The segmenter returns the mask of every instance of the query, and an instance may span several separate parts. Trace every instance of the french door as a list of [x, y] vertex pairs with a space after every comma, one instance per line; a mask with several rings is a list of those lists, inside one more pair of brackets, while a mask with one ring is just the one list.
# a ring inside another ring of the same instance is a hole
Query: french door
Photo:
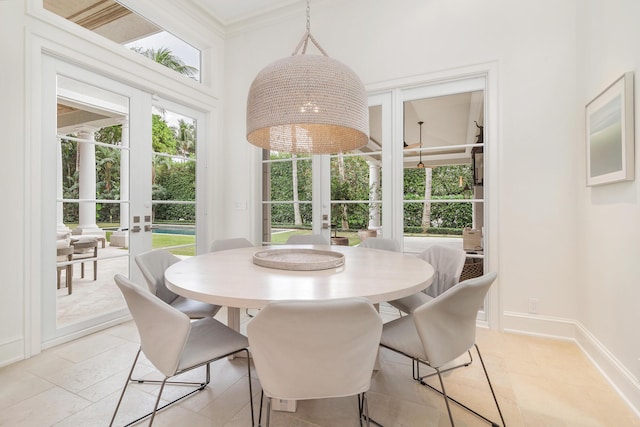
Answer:
[[[145, 283], [134, 262], [134, 256], [156, 246], [195, 255], [198, 211], [196, 177], [196, 148], [203, 137], [196, 124], [204, 124], [203, 114], [104, 76], [46, 55], [43, 59], [43, 183], [43, 204], [52, 208], [43, 213], [43, 272], [42, 295], [42, 344], [46, 347], [93, 329], [120, 322], [129, 312], [113, 279], [116, 273], [124, 274], [141, 285]], [[177, 224], [179, 236], [160, 239], [154, 244], [158, 215], [163, 218], [162, 225]], [[168, 190], [177, 187], [170, 180], [179, 180], [186, 191]]]
[[[417, 254], [434, 245], [447, 246], [466, 250], [466, 261], [460, 279], [476, 277], [489, 270], [489, 245], [488, 196], [494, 183], [489, 172], [490, 144], [485, 145], [484, 124], [490, 122], [486, 90], [486, 75], [479, 73], [474, 76], [388, 89], [369, 95], [370, 138], [366, 146], [351, 152], [328, 156], [295, 156], [264, 152], [263, 161], [264, 172], [263, 195], [263, 242], [271, 242], [277, 239], [275, 231], [294, 221], [293, 213], [297, 203], [305, 217], [295, 219], [296, 224], [312, 221], [312, 233], [326, 233], [330, 227], [334, 231], [332, 243], [354, 245], [369, 237], [379, 236], [396, 240], [404, 253]], [[305, 197], [291, 198], [291, 186]], [[309, 182], [313, 183], [312, 192], [308, 192]], [[480, 318], [487, 319], [483, 311]]]

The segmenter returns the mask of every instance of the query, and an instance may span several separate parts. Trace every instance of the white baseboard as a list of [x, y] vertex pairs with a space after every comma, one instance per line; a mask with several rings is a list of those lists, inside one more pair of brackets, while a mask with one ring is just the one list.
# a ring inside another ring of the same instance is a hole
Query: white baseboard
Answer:
[[576, 337], [576, 322], [569, 319], [557, 318], [513, 312], [505, 312], [502, 321], [503, 331], [527, 335], [545, 337], [575, 341]]
[[514, 312], [505, 312], [502, 320], [503, 330], [507, 332], [566, 340], [575, 342], [632, 410], [640, 417], [640, 381], [618, 360], [581, 324], [574, 320], [541, 316]]
[[131, 320], [131, 314], [127, 314], [117, 318], [109, 320], [93, 326], [79, 330], [75, 332], [43, 342], [42, 347], [43, 350], [78, 339], [96, 332], [98, 332], [125, 322]]
[[22, 360], [25, 358], [25, 344], [23, 338], [17, 338], [12, 340], [7, 341], [0, 344], [0, 368]]
[[585, 354], [600, 371], [612, 386], [636, 413], [640, 418], [640, 381], [617, 359], [581, 324], [577, 323], [576, 328], [576, 342]]

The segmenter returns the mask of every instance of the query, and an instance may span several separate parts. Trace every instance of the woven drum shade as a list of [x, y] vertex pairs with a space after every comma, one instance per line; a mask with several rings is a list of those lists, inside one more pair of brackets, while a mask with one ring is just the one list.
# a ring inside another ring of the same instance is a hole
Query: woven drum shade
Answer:
[[349, 67], [327, 56], [302, 54], [284, 58], [269, 65], [259, 72], [250, 88], [247, 103], [247, 140], [252, 144], [262, 148], [279, 152], [325, 154], [344, 152], [362, 147], [367, 144], [369, 137], [369, 118], [366, 92], [363, 84], [357, 76]]

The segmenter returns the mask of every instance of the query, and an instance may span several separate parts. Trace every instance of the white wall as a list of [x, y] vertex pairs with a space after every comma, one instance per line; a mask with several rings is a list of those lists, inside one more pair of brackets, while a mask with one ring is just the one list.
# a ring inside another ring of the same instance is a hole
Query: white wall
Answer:
[[24, 34], [21, 17], [24, 6], [21, 1], [0, 1], [0, 55], [3, 59], [0, 68], [0, 120], [2, 131], [2, 141], [0, 145], [2, 151], [3, 165], [0, 169], [1, 194], [4, 203], [0, 213], [0, 222], [3, 226], [3, 235], [8, 243], [0, 246], [0, 269], [2, 276], [0, 283], [0, 363], [16, 354], [20, 354], [23, 346], [25, 292], [29, 289], [25, 285], [28, 278], [24, 276], [25, 266], [24, 241], [29, 238], [25, 225], [29, 212], [25, 211], [25, 203], [29, 196], [25, 190], [26, 180], [23, 167], [27, 150], [27, 137], [24, 133], [25, 79], [24, 55]]
[[638, 329], [640, 322], [640, 271], [638, 267], [640, 259], [640, 176], [638, 169], [640, 162], [640, 129], [639, 81], [640, 71], [640, 3], [635, 0], [588, 0], [579, 3], [578, 54], [577, 73], [580, 89], [577, 105], [580, 124], [584, 124], [584, 106], [626, 71], [635, 72], [635, 120], [636, 128], [635, 161], [635, 181], [586, 188], [585, 154], [584, 143], [585, 133], [583, 127], [576, 143], [579, 147], [579, 172], [577, 177], [579, 233], [576, 250], [579, 254], [578, 274], [580, 309], [576, 316], [584, 326], [622, 365], [619, 369], [627, 369], [629, 383], [637, 387], [640, 376], [640, 344]]
[[[328, 54], [352, 67], [368, 87], [382, 82], [494, 61], [498, 63], [498, 85], [499, 111], [499, 258], [504, 311], [527, 314], [529, 298], [537, 298], [540, 315], [575, 319], [575, 267], [576, 203], [575, 189], [577, 128], [575, 124], [575, 1], [512, 2], [508, 0], [478, 1], [360, 0], [345, 2], [328, 0], [311, 6], [311, 31]], [[246, 142], [244, 117], [248, 88], [256, 73], [268, 63], [291, 54], [304, 30], [305, 18], [302, 6], [298, 14], [245, 31], [226, 40], [226, 140], [232, 143], [228, 172], [235, 175], [229, 194], [231, 204], [236, 193], [249, 192], [251, 175], [244, 167], [245, 160], [254, 149]], [[240, 233], [249, 225], [236, 216], [233, 232]]]

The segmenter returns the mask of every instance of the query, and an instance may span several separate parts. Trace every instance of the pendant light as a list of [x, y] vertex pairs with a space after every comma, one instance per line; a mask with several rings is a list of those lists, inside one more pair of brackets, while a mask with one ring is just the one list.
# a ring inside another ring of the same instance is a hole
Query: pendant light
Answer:
[[426, 168], [423, 162], [422, 161], [422, 126], [424, 122], [422, 121], [418, 121], [420, 133], [419, 134], [419, 144], [420, 148], [419, 155], [419, 162], [416, 167], [420, 169]]
[[[260, 71], [255, 78], [250, 88], [247, 101], [247, 140], [252, 144], [264, 149], [293, 153], [328, 154], [350, 151], [366, 145], [369, 139], [369, 116], [366, 92], [363, 84], [355, 73], [344, 64], [329, 57], [310, 33], [310, 4], [307, 0], [307, 14], [306, 31], [292, 55], [274, 62]], [[309, 43], [313, 43], [322, 55], [305, 54]]]

